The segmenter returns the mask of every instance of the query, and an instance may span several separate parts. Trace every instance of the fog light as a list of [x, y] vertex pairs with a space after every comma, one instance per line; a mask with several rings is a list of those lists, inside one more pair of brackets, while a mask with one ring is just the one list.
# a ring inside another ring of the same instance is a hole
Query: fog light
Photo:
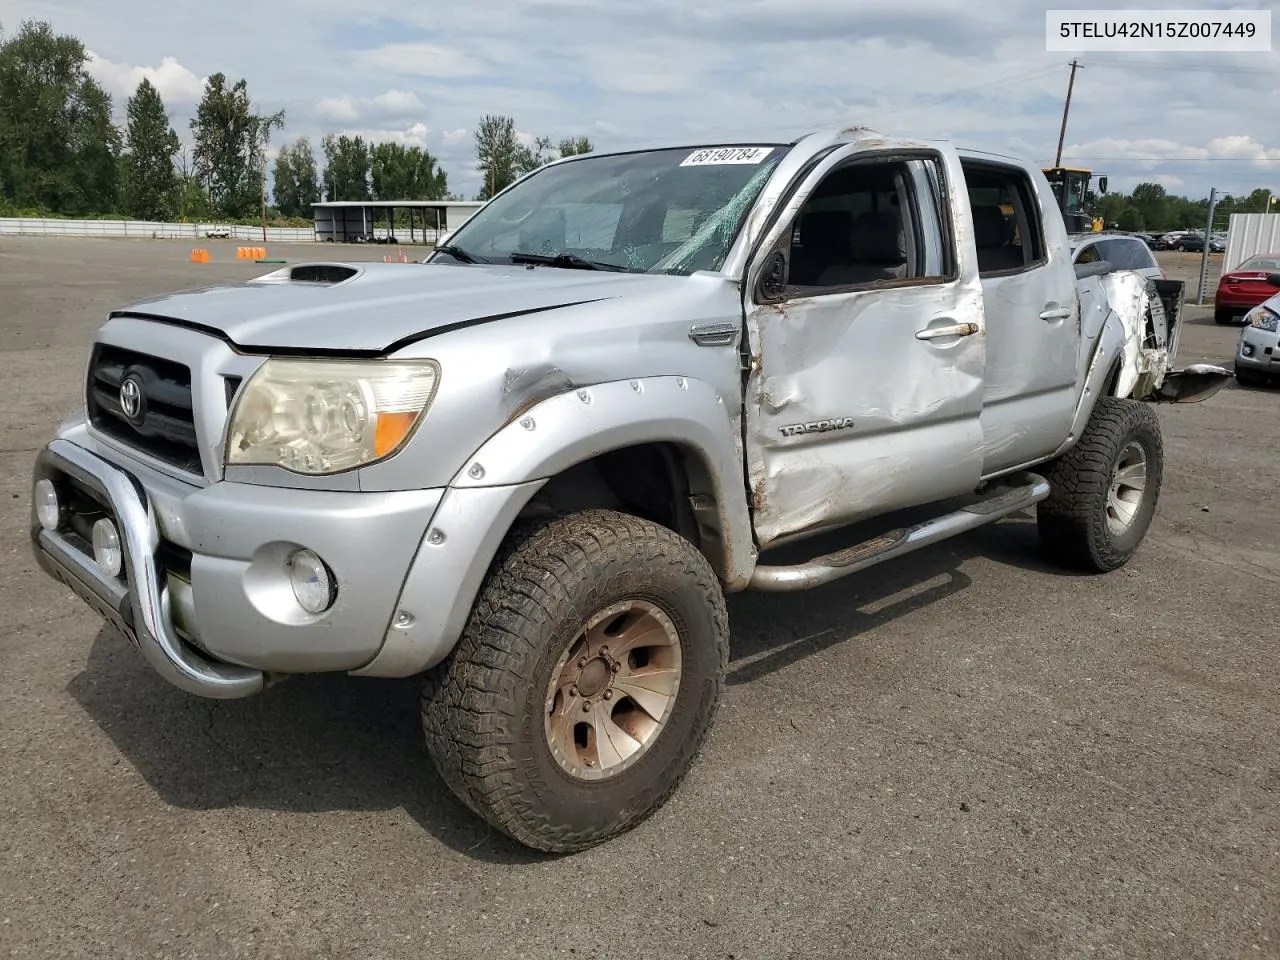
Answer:
[[95, 560], [103, 573], [109, 577], [118, 577], [123, 569], [123, 557], [119, 535], [115, 525], [111, 520], [105, 518], [97, 520], [92, 529], [92, 545]]
[[60, 526], [61, 516], [61, 509], [54, 484], [48, 479], [41, 479], [36, 483], [34, 493], [34, 503], [38, 521], [45, 530], [54, 531]]
[[308, 613], [319, 614], [328, 609], [333, 603], [336, 597], [336, 585], [329, 570], [322, 560], [312, 551], [303, 549], [296, 552], [290, 557], [290, 578], [293, 591], [298, 602]]
[[1241, 351], [1243, 356], [1248, 357], [1252, 357], [1254, 354], [1254, 348], [1252, 344], [1246, 344], [1248, 343], [1242, 345]]

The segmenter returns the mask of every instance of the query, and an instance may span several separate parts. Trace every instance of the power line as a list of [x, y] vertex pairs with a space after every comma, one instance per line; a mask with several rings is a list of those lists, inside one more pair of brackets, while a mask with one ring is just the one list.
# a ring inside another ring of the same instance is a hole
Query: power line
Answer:
[[1114, 60], [1090, 58], [1081, 62], [1086, 66], [1093, 65], [1143, 69], [1172, 70], [1183, 72], [1201, 72], [1255, 74], [1276, 76], [1279, 68], [1263, 68], [1206, 64], [1193, 64]]

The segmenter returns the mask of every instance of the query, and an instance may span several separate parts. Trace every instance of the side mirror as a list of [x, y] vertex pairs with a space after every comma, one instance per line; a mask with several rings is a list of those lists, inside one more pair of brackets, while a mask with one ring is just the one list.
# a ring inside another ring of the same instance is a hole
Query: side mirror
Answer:
[[1107, 193], [1108, 178], [1105, 176], [1100, 176], [1098, 182], [1098, 193], [1103, 194]]
[[786, 280], [786, 259], [780, 251], [775, 251], [770, 260], [768, 266], [761, 276], [759, 290], [763, 299], [771, 300], [780, 299], [784, 295]]
[[1274, 287], [1280, 288], [1280, 273], [1271, 273], [1267, 275], [1267, 280], [1268, 284]]

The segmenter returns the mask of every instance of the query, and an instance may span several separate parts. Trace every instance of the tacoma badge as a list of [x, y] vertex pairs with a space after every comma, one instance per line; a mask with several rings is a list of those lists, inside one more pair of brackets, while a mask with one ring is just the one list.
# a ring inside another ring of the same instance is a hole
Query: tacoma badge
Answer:
[[793, 436], [801, 434], [826, 432], [832, 430], [847, 429], [853, 427], [854, 423], [853, 419], [848, 417], [827, 419], [800, 424], [785, 425], [780, 429], [783, 436]]

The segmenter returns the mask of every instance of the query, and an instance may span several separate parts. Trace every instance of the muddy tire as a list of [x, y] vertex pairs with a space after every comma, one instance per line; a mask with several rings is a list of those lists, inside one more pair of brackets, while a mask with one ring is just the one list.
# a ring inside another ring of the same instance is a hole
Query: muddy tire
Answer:
[[1052, 488], [1049, 497], [1038, 505], [1037, 516], [1041, 543], [1051, 559], [1066, 566], [1092, 572], [1108, 572], [1123, 566], [1134, 554], [1147, 533], [1158, 502], [1163, 472], [1163, 447], [1158, 419], [1152, 409], [1142, 401], [1103, 397], [1098, 402], [1078, 443], [1044, 472]]
[[422, 698], [423, 723], [429, 754], [447, 785], [473, 811], [516, 841], [538, 850], [562, 854], [585, 849], [630, 830], [656, 811], [673, 793], [692, 764], [712, 724], [727, 667], [729, 632], [724, 595], [711, 566], [691, 543], [663, 526], [613, 511], [593, 510], [535, 523], [508, 538], [481, 589], [464, 633], [450, 658], [427, 675]]

